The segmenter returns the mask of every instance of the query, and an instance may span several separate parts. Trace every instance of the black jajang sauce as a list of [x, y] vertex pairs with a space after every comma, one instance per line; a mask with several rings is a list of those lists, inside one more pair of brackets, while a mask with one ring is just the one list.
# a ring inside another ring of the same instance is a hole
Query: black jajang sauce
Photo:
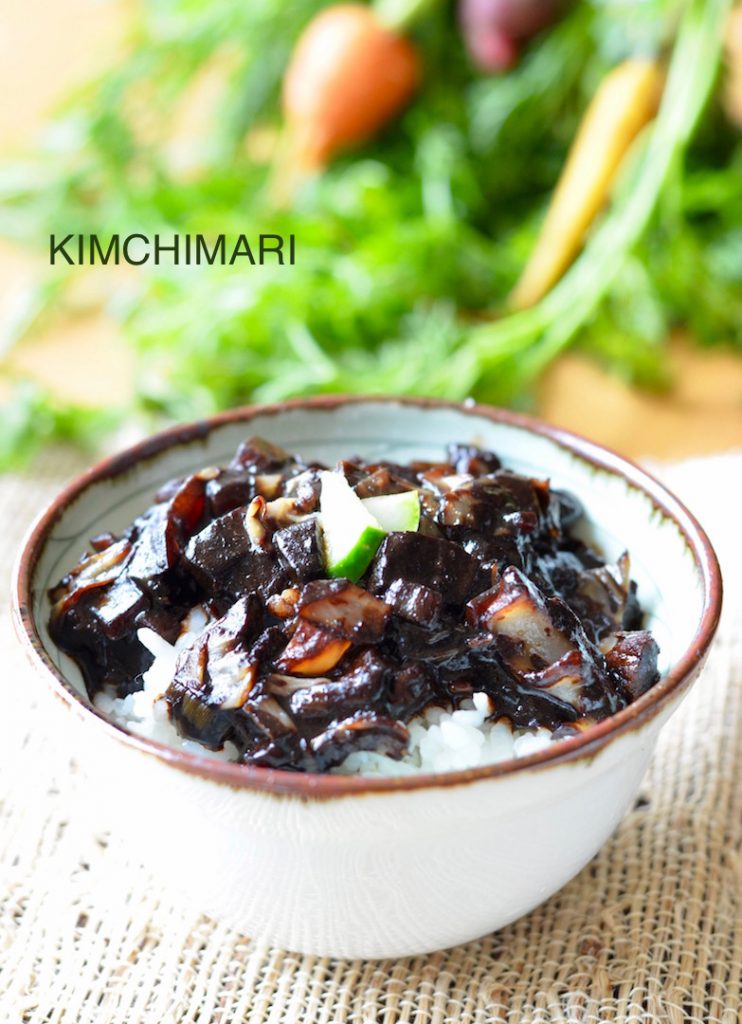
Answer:
[[360, 580], [329, 579], [319, 507], [321, 464], [308, 464], [257, 437], [244, 442], [227, 468], [210, 468], [167, 484], [120, 538], [107, 532], [91, 540], [91, 551], [52, 591], [51, 634], [57, 644], [80, 664], [91, 699], [101, 690], [120, 697], [139, 689], [153, 658], [136, 636], [146, 626], [173, 643], [189, 610], [201, 605], [210, 622], [183, 650], [166, 694], [170, 717], [180, 733], [214, 750], [231, 741], [245, 763], [319, 773], [336, 765], [353, 751], [371, 750], [399, 758], [407, 753], [409, 720], [431, 705], [454, 709], [477, 691], [489, 695], [493, 719], [506, 719], [518, 730], [544, 726], [562, 736], [617, 712], [657, 681], [657, 644], [645, 629], [626, 554], [612, 567], [571, 532], [584, 516], [576, 497], [503, 468], [495, 454], [469, 446], [451, 445], [444, 462], [400, 465], [349, 458], [336, 467], [360, 498], [418, 490], [422, 517], [417, 531], [388, 533]]

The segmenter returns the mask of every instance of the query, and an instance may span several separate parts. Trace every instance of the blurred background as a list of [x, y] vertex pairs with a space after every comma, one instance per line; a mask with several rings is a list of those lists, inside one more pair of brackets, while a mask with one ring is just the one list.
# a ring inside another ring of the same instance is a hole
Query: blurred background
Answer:
[[[638, 457], [677, 457], [740, 446], [742, 434], [742, 9], [727, 0], [383, 0], [367, 5], [336, 5], [314, 0], [34, 0], [3, 3], [0, 24], [0, 157], [0, 467], [24, 466], [41, 447], [67, 440], [97, 450], [157, 426], [249, 402], [325, 392], [386, 392], [475, 398], [533, 412]], [[261, 231], [296, 235], [296, 265], [49, 267], [49, 234], [173, 233], [256, 237]]]

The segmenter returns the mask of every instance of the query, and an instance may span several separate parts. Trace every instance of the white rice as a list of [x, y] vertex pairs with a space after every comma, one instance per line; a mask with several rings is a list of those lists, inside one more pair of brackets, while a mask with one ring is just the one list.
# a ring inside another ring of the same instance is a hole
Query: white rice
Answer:
[[193, 753], [204, 755], [223, 761], [233, 761], [237, 759], [239, 751], [233, 744], [226, 743], [221, 751], [209, 751], [196, 741], [186, 739], [180, 736], [169, 718], [164, 694], [174, 674], [178, 655], [201, 631], [208, 622], [206, 614], [199, 608], [194, 608], [184, 622], [184, 627], [174, 646], [170, 644], [151, 629], [143, 628], [138, 631], [138, 639], [154, 656], [154, 661], [143, 677], [144, 688], [123, 698], [114, 698], [103, 692], [97, 694], [94, 700], [96, 708], [132, 733]]
[[[487, 720], [493, 706], [486, 693], [476, 693], [457, 710], [451, 712], [433, 706], [409, 724], [410, 739], [409, 752], [401, 762], [374, 752], [354, 752], [332, 771], [338, 774], [372, 776], [396, 776], [427, 772], [438, 773], [476, 767], [530, 755], [547, 747], [552, 740], [551, 732], [543, 727], [534, 731], [513, 731], [507, 721], [493, 722]], [[224, 761], [237, 761], [238, 749], [228, 742], [221, 751], [210, 751], [197, 742], [180, 736], [169, 718], [164, 694], [173, 676], [178, 655], [201, 631], [207, 623], [206, 613], [197, 608], [190, 613], [174, 647], [150, 629], [139, 629], [138, 638], [154, 656], [154, 662], [143, 677], [143, 689], [124, 698], [115, 698], [100, 692], [95, 699], [96, 708], [129, 731], [141, 736], [193, 753]]]

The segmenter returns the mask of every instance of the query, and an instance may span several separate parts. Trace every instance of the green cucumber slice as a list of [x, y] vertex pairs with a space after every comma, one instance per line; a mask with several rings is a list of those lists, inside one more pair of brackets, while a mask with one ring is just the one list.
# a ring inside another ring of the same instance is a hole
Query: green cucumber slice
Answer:
[[320, 522], [323, 531], [326, 567], [329, 577], [343, 577], [355, 582], [361, 577], [370, 563], [387, 532], [367, 509], [341, 474], [327, 471], [321, 473]]
[[420, 520], [420, 502], [417, 490], [412, 490], [406, 492], [372, 497], [360, 500], [364, 507], [378, 522], [387, 533], [392, 532], [417, 531]]

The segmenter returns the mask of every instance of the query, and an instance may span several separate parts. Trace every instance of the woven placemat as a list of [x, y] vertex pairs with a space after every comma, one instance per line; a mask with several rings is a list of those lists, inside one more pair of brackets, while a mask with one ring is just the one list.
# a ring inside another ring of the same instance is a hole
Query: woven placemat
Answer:
[[[382, 963], [348, 962], [290, 955], [259, 944], [172, 901], [142, 870], [127, 864], [105, 834], [86, 822], [84, 782], [75, 767], [74, 752], [55, 742], [26, 664], [11, 633], [5, 592], [0, 607], [0, 637], [5, 657], [0, 727], [0, 1020], [11, 1022], [218, 1024], [246, 1021], [255, 1024], [433, 1024], [479, 1022], [738, 1022], [742, 999], [742, 724], [742, 587], [737, 583], [742, 559], [738, 498], [742, 456], [724, 456], [663, 469], [663, 475], [688, 501], [710, 531], [726, 571], [727, 597], [722, 629], [705, 674], [664, 731], [636, 805], [601, 852], [577, 878], [530, 916], [480, 941], [426, 957]], [[55, 456], [49, 457], [32, 478], [0, 479], [0, 571], [5, 581], [25, 526], [75, 466]]]

